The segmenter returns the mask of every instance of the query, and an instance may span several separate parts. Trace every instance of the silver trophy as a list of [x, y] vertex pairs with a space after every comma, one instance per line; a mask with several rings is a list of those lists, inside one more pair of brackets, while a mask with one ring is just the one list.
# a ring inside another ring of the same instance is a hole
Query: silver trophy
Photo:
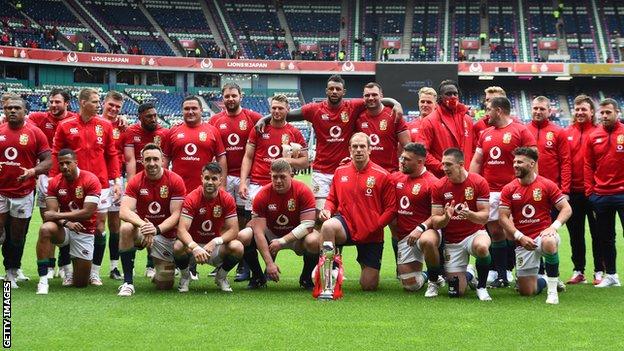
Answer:
[[324, 241], [322, 245], [322, 252], [324, 259], [322, 270], [320, 276], [321, 286], [324, 288], [318, 297], [319, 300], [333, 300], [334, 288], [336, 283], [332, 273], [333, 269], [334, 257], [335, 253], [333, 243], [330, 241]]

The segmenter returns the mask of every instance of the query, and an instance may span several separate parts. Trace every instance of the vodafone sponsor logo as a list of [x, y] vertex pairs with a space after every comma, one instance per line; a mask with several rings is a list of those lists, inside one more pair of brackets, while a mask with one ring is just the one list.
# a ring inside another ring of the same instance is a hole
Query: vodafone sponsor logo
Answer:
[[274, 145], [270, 145], [267, 151], [267, 152], [270, 157], [275, 158], [279, 155], [281, 150], [279, 146]]
[[16, 159], [18, 155], [18, 152], [16, 148], [14, 147], [7, 147], [9, 148], [5, 149], [4, 155], [7, 160], [12, 161]]
[[404, 215], [413, 215], [413, 213], [414, 212], [406, 210], [410, 207], [410, 201], [408, 197], [403, 195], [399, 201], [400, 210], [399, 208], [398, 212], [399, 214]]
[[503, 160], [498, 160], [501, 156], [502, 155], [502, 151], [499, 146], [495, 146], [491, 148], [489, 152], [490, 160], [488, 160], [487, 164], [490, 165], [504, 165], [506, 162]]
[[276, 220], [276, 223], [281, 226], [285, 226], [288, 225], [289, 221], [288, 217], [286, 215], [282, 214], [281, 215], [280, 214]]
[[202, 231], [201, 235], [209, 235], [210, 231], [211, 232], [213, 224], [211, 220], [207, 220], [203, 222], [202, 221], [201, 227]]
[[228, 135], [227, 140], [229, 145], [234, 146], [239, 144], [240, 140], [240, 136], [234, 133], [232, 133]]
[[541, 222], [539, 218], [533, 218], [536, 212], [536, 210], [534, 206], [530, 204], [527, 204], [523, 207], [521, 212], [524, 218], [520, 219], [519, 222], [521, 224], [529, 224]]
[[74, 201], [70, 201], [68, 205], [68, 206], [72, 211], [76, 211], [80, 210], [80, 208]]
[[201, 159], [198, 157], [194, 157], [198, 150], [197, 146], [193, 143], [187, 143], [184, 148], [184, 151], [187, 156], [182, 157], [181, 159], [187, 161], [198, 161]]
[[342, 136], [342, 130], [340, 126], [332, 126], [329, 130], [330, 139], [327, 139], [327, 142], [334, 142], [332, 143], [338, 142], [342, 142], [345, 140]]
[[152, 201], [148, 206], [148, 210], [150, 214], [154, 215], [159, 214], [161, 210], [161, 206], [158, 202], [154, 201]]
[[371, 143], [371, 150], [378, 151], [382, 151], [384, 150], [383, 146], [378, 146], [378, 145], [380, 142], [380, 137], [376, 134], [372, 133], [374, 134], [370, 134], [369, 136]]

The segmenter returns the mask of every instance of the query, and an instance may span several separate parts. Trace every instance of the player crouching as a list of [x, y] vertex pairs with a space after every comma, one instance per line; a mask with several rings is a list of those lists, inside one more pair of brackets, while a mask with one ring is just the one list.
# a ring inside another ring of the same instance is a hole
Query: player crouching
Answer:
[[[538, 155], [534, 149], [526, 147], [519, 147], [514, 150], [514, 159], [513, 164], [516, 178], [504, 187], [501, 194], [500, 223], [508, 235], [512, 233], [519, 246], [515, 248], [518, 289], [521, 295], [528, 296], [540, 293], [547, 285], [547, 295], [546, 304], [559, 304], [557, 288], [559, 280], [559, 264], [558, 247], [560, 240], [557, 230], [568, 220], [572, 213], [571, 207], [563, 194], [554, 182], [536, 174]], [[546, 281], [542, 278], [538, 278], [538, 271], [541, 257], [545, 259]], [[554, 207], [559, 212], [555, 221], [551, 223], [551, 211]]]
[[206, 263], [218, 268], [215, 275], [215, 282], [223, 292], [232, 292], [227, 276], [228, 272], [237, 265], [243, 255], [244, 248], [241, 242], [236, 239], [239, 231], [235, 200], [228, 192], [221, 188], [222, 180], [222, 170], [218, 163], [212, 162], [203, 167], [201, 174], [202, 185], [198, 187], [187, 195], [182, 206], [182, 212], [178, 226], [178, 238], [174, 245], [175, 262], [181, 273], [178, 291], [188, 293], [190, 280], [189, 262], [192, 255], [198, 264]]
[[64, 286], [86, 287], [89, 283], [94, 247], [94, 235], [96, 231], [97, 207], [101, 191], [101, 186], [99, 180], [94, 174], [87, 171], [78, 169], [76, 154], [72, 149], [61, 149], [58, 155], [58, 161], [60, 173], [49, 181], [46, 203], [47, 209], [43, 215], [44, 222], [39, 231], [39, 236], [36, 247], [38, 271], [40, 280], [37, 286], [37, 294], [48, 294], [49, 289], [47, 272], [51, 262], [49, 256], [53, 244], [62, 247], [70, 244], [70, 253], [73, 263], [73, 273], [67, 272], [63, 282]]

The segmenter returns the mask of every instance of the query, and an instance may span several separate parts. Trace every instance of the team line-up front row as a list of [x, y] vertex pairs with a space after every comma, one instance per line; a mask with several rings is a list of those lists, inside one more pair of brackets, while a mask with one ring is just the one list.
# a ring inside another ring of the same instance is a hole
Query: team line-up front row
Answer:
[[[7, 278], [15, 285], [27, 225], [32, 209], [34, 176], [51, 172], [42, 213], [43, 222], [37, 244], [38, 294], [48, 294], [49, 269], [54, 266], [54, 245], [59, 246], [65, 268], [69, 257], [73, 257], [74, 270], [66, 269], [63, 285], [100, 285], [99, 272], [105, 243], [102, 221], [111, 202], [117, 202], [118, 217], [125, 221], [116, 231], [121, 234], [117, 247], [124, 274], [119, 296], [132, 296], [135, 249], [148, 247], [156, 269], [152, 280], [159, 289], [172, 289], [176, 267], [181, 271], [178, 291], [187, 292], [192, 275], [189, 262], [208, 263], [216, 267], [215, 281], [222, 291], [232, 291], [226, 275], [243, 258], [252, 273], [249, 288], [265, 287], [267, 279], [279, 282], [280, 270], [274, 259], [280, 250], [288, 247], [304, 257], [300, 286], [327, 290], [327, 277], [332, 284], [333, 267], [323, 262], [335, 245], [356, 245], [361, 268], [360, 285], [365, 290], [377, 289], [383, 246], [383, 229], [390, 224], [396, 246], [397, 272], [405, 290], [418, 291], [428, 279], [425, 297], [435, 297], [446, 279], [455, 295], [463, 295], [467, 284], [474, 285], [480, 300], [491, 300], [486, 285], [492, 266], [498, 275], [491, 287], [509, 286], [506, 270], [510, 256], [515, 264], [518, 290], [524, 296], [548, 289], [547, 303], [558, 303], [558, 228], [574, 214], [567, 200], [574, 195], [574, 171], [568, 162], [567, 176], [561, 171], [559, 184], [539, 174], [550, 173], [549, 147], [560, 137], [551, 131], [536, 135], [510, 117], [510, 101], [502, 95], [486, 97], [485, 128], [479, 131], [466, 116], [465, 106], [458, 102], [458, 85], [450, 80], [440, 84], [440, 98], [432, 88], [420, 94], [421, 118], [408, 127], [403, 121], [399, 103], [383, 97], [381, 87], [375, 83], [366, 84], [362, 100], [343, 100], [345, 81], [335, 76], [328, 80], [326, 100], [290, 112], [286, 96], [271, 98], [271, 116], [264, 120], [264, 128], [253, 129], [260, 116], [240, 107], [241, 90], [230, 82], [222, 88], [225, 110], [206, 123], [201, 123], [201, 102], [192, 96], [183, 102], [184, 123], [165, 132], [157, 125], [154, 105], [146, 104], [139, 106], [140, 125], [129, 127], [120, 139], [121, 121], [97, 117], [99, 94], [87, 88], [80, 93], [80, 115], [72, 116], [53, 108], [39, 120], [31, 114], [26, 124], [24, 101], [11, 96], [3, 102], [7, 123], [0, 125], [2, 222], [12, 221], [5, 239]], [[599, 240], [602, 265], [608, 273], [597, 286], [620, 286], [615, 269], [615, 212], [622, 208], [622, 170], [612, 166], [623, 158], [624, 128], [617, 120], [619, 109], [617, 102], [607, 99], [599, 104], [602, 123], [582, 142], [585, 174], [581, 176], [586, 196], [596, 212], [598, 226], [606, 231]], [[310, 121], [317, 135], [316, 157], [313, 166], [313, 189], [292, 178], [293, 169], [307, 168], [307, 146], [299, 131], [286, 122], [286, 116]], [[110, 93], [104, 100], [104, 117], [117, 114], [122, 100]], [[120, 167], [125, 160], [128, 183], [121, 197]], [[539, 115], [544, 101], [534, 100], [533, 116]], [[50, 93], [51, 107], [57, 94], [61, 103], [69, 101], [60, 93]], [[264, 273], [259, 265], [258, 250], [267, 266]], [[470, 255], [477, 257], [475, 267], [468, 265]], [[247, 223], [245, 210], [251, 210], [252, 218]], [[427, 276], [422, 273], [423, 263], [427, 263]], [[52, 139], [52, 153], [45, 138]]]

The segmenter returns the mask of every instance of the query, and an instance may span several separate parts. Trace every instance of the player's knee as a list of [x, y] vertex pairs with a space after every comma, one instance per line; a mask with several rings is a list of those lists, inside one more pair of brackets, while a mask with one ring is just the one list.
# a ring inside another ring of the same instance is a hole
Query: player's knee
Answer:
[[312, 253], [314, 254], [319, 253], [319, 235], [314, 232], [305, 237], [303, 241], [304, 247], [304, 248], [308, 253]]
[[154, 282], [158, 290], [168, 290], [172, 288], [174, 284], [175, 264], [170, 262], [166, 262], [159, 260], [156, 261], [155, 266], [156, 273], [154, 277]]
[[547, 254], [553, 254], [557, 252], [557, 244], [555, 239], [553, 238], [544, 238], [542, 241], [542, 251]]
[[250, 244], [253, 237], [253, 232], [252, 228], [248, 227], [239, 231], [237, 238], [244, 246], [248, 246]]
[[244, 247], [242, 243], [238, 240], [233, 240], [228, 243], [228, 250], [230, 254], [236, 256], [240, 257], [243, 255]]
[[475, 244], [473, 249], [476, 256], [481, 258], [485, 257], [489, 255], [489, 245], [488, 245], [481, 243], [477, 243], [479, 244]]
[[52, 234], [56, 229], [57, 225], [53, 222], [44, 222], [41, 226], [39, 232], [39, 238], [42, 239], [50, 239], [52, 235]]
[[175, 256], [180, 256], [186, 254], [184, 245], [180, 240], [176, 240], [174, 243], [173, 251]]
[[409, 273], [404, 273], [399, 275], [404, 290], [412, 292], [417, 291], [423, 287], [424, 283], [424, 278], [421, 272], [413, 272]]

